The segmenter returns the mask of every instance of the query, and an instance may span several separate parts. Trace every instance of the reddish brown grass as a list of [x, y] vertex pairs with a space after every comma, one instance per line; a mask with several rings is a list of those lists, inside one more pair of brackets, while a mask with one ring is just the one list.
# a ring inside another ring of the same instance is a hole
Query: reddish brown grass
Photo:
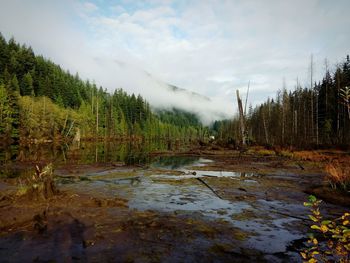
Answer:
[[350, 191], [350, 163], [348, 162], [344, 162], [342, 163], [337, 160], [335, 160], [325, 165], [325, 169], [327, 173], [327, 179], [330, 183], [333, 188], [340, 188], [347, 191]]
[[294, 158], [304, 161], [308, 161], [321, 162], [325, 161], [329, 158], [324, 154], [316, 151], [296, 151], [298, 152], [294, 152]]

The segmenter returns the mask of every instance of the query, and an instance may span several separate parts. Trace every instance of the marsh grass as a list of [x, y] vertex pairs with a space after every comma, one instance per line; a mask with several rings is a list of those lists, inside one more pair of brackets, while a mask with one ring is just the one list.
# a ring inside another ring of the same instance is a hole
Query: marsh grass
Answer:
[[330, 184], [332, 188], [337, 189], [339, 188], [346, 191], [350, 191], [350, 164], [348, 163], [340, 163], [340, 162], [336, 160], [329, 163], [325, 166], [325, 169], [327, 173], [327, 180]]
[[296, 151], [298, 152], [294, 152], [294, 158], [299, 160], [306, 161], [319, 162], [323, 162], [328, 160], [327, 156], [320, 152], [314, 151]]

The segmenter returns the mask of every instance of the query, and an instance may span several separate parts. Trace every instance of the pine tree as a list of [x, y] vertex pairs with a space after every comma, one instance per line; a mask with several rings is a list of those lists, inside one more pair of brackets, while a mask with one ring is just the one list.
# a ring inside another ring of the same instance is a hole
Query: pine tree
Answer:
[[32, 96], [34, 95], [33, 80], [31, 75], [29, 72], [25, 74], [22, 81], [21, 91], [21, 95], [24, 96]]

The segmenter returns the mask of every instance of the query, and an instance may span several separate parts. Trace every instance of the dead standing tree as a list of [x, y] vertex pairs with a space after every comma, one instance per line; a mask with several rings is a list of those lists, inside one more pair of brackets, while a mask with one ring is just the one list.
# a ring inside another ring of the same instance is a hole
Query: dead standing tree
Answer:
[[239, 112], [240, 126], [242, 148], [246, 146], [246, 138], [245, 123], [244, 114], [243, 110], [242, 101], [239, 95], [239, 90], [236, 90], [236, 94], [237, 98]]
[[350, 119], [350, 87], [346, 87], [340, 90], [340, 97], [341, 101], [340, 102], [344, 105], [347, 110], [349, 121]]

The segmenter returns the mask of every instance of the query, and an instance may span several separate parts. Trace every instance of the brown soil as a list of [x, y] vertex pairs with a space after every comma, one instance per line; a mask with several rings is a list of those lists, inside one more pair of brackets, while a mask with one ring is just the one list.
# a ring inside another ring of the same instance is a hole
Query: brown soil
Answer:
[[[167, 213], [129, 209], [128, 200], [117, 195], [112, 197], [98, 191], [94, 192], [74, 184], [60, 185], [60, 192], [47, 200], [33, 200], [17, 197], [16, 179], [1, 179], [0, 187], [0, 262], [47, 262], [51, 261], [70, 262], [74, 261], [105, 262], [251, 262], [275, 261], [280, 262], [301, 259], [289, 258], [289, 249], [281, 254], [265, 254], [247, 243], [249, 237], [256, 235], [255, 229], [244, 231], [222, 221], [208, 221], [190, 214], [173, 212]], [[349, 196], [335, 195], [324, 183], [323, 165], [317, 165], [309, 160], [294, 160], [286, 157], [273, 155], [256, 156], [219, 148], [215, 150], [199, 149], [182, 154], [206, 156], [215, 161], [204, 166], [187, 167], [188, 170], [213, 171], [234, 171], [257, 174], [256, 182], [241, 184], [250, 178], [240, 178], [236, 180], [223, 177], [203, 177], [204, 181], [214, 189], [222, 199], [234, 202], [247, 202], [255, 208], [259, 205], [257, 201], [262, 200], [269, 205], [258, 211], [245, 210], [240, 214], [232, 215], [232, 219], [243, 222], [247, 220], [269, 221], [278, 217], [300, 219], [302, 223], [297, 226], [298, 230], [307, 231], [305, 210], [292, 211], [287, 209], [271, 208], [275, 199], [286, 204], [302, 203], [305, 199], [303, 192], [315, 194], [327, 201], [349, 207]], [[126, 167], [119, 164], [69, 165], [58, 167], [55, 174], [61, 178], [100, 179], [99, 172], [105, 172], [107, 177], [116, 173], [123, 177], [136, 177], [139, 171], [137, 167]], [[173, 171], [158, 169], [141, 171], [143, 174], [184, 175], [184, 171]], [[284, 229], [291, 229], [296, 226], [285, 225]]]

